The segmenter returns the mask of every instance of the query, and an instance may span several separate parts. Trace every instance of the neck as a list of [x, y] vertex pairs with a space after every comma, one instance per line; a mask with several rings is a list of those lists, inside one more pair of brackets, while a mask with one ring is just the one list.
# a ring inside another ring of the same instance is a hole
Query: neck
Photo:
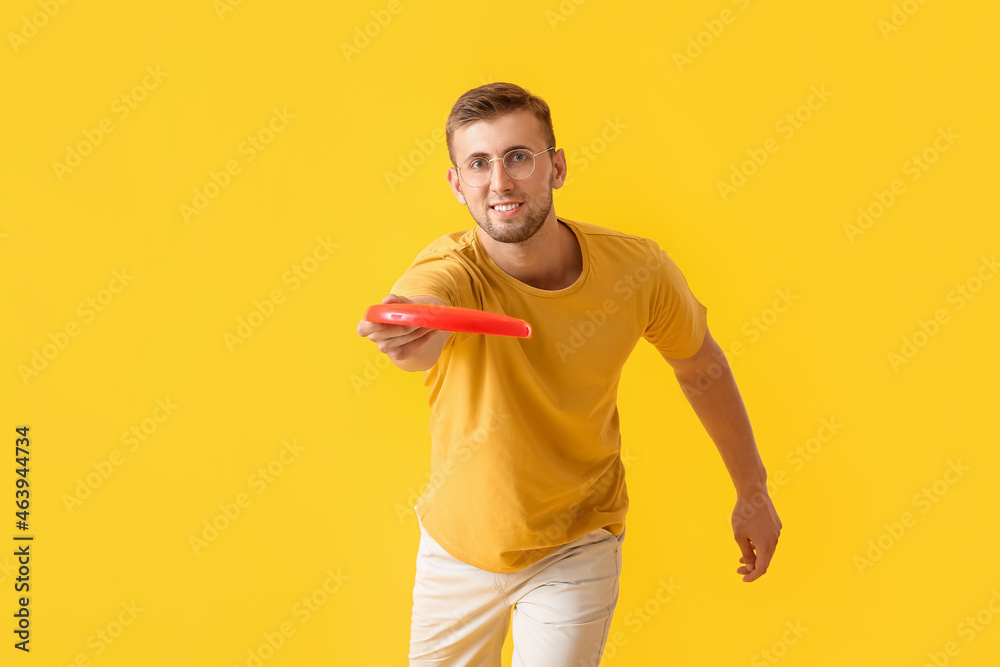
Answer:
[[533, 237], [521, 243], [503, 243], [496, 241], [477, 228], [476, 232], [483, 246], [495, 264], [507, 274], [528, 285], [539, 289], [552, 290], [562, 289], [573, 284], [582, 271], [582, 258], [577, 240], [572, 230], [556, 219], [555, 212], [551, 210], [543, 225]]

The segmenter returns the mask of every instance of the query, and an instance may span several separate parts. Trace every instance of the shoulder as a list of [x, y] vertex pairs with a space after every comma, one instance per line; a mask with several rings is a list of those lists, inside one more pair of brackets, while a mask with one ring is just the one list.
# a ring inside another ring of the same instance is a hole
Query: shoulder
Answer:
[[657, 255], [661, 250], [659, 245], [653, 239], [594, 224], [569, 219], [558, 215], [558, 219], [577, 230], [586, 238], [588, 245], [596, 250], [605, 249], [612, 251], [633, 252], [642, 256]]
[[468, 257], [473, 251], [475, 227], [474, 229], [454, 231], [440, 236], [429, 243], [417, 253], [416, 260], [432, 258], [441, 258], [450, 257], [456, 259]]

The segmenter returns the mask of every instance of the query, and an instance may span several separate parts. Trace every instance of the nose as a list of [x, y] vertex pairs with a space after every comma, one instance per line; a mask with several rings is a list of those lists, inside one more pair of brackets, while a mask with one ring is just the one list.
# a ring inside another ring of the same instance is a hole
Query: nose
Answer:
[[504, 167], [502, 159], [498, 159], [494, 162], [490, 163], [491, 172], [490, 177], [490, 185], [492, 191], [499, 192], [505, 192], [512, 189], [512, 179]]

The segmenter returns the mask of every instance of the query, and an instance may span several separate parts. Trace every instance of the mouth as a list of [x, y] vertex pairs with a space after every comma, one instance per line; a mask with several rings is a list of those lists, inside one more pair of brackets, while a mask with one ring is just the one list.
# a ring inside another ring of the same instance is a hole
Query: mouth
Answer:
[[492, 205], [490, 208], [500, 218], [511, 217], [517, 213], [523, 205], [523, 202], [500, 202], [502, 203]]

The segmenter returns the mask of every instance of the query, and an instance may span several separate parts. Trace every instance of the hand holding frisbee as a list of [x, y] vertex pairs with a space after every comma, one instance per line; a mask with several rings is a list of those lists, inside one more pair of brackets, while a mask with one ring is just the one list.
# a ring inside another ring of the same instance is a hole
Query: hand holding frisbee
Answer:
[[371, 306], [366, 311], [364, 319], [370, 322], [420, 327], [459, 332], [527, 338], [531, 336], [531, 325], [522, 320], [496, 313], [468, 308], [431, 304], [405, 303], [384, 303]]

